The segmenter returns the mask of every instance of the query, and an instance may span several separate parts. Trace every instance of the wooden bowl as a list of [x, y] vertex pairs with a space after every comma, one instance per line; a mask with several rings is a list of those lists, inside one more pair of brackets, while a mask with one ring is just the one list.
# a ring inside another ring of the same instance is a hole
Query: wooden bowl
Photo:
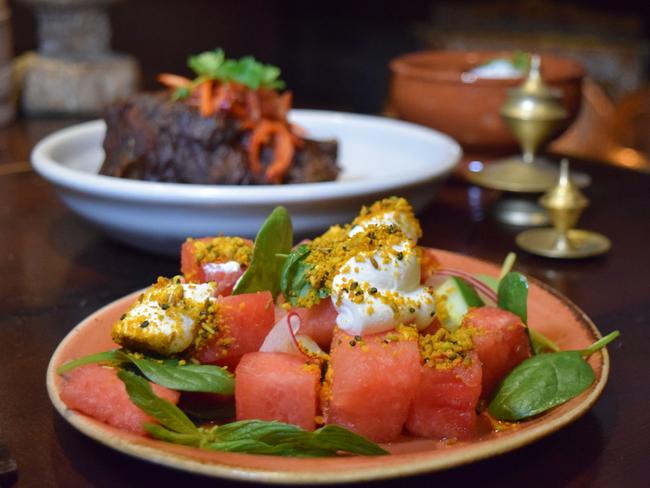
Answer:
[[[429, 51], [403, 55], [390, 61], [392, 76], [390, 91], [391, 107], [400, 118], [437, 129], [451, 136], [460, 142], [464, 149], [470, 152], [508, 153], [518, 150], [518, 145], [512, 133], [503, 122], [499, 113], [509, 90], [522, 82], [522, 78], [497, 79], [479, 78], [469, 71], [475, 67], [493, 58], [508, 56], [509, 52], [487, 51]], [[569, 113], [569, 122], [574, 120], [579, 111], [581, 99], [581, 85], [584, 72], [580, 64], [570, 60], [542, 54], [542, 75], [545, 82], [562, 93], [562, 102]]]

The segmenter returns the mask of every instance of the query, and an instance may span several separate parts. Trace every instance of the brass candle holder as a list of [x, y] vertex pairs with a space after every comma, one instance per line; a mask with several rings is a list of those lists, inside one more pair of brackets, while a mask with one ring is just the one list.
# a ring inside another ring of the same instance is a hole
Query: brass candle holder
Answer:
[[580, 258], [598, 255], [606, 252], [611, 248], [611, 243], [608, 238], [598, 233], [574, 228], [584, 210], [589, 204], [588, 200], [571, 180], [568, 161], [564, 158], [561, 163], [560, 174], [557, 184], [539, 199], [539, 203], [547, 210], [554, 227], [550, 228], [530, 229], [519, 234], [516, 239], [516, 243], [526, 251], [543, 256], [557, 258]]
[[541, 57], [533, 54], [528, 75], [523, 84], [509, 91], [508, 97], [500, 112], [503, 119], [513, 132], [522, 149], [523, 157], [514, 157], [486, 165], [482, 171], [467, 175], [471, 182], [488, 188], [512, 192], [537, 193], [545, 191], [553, 185], [557, 179], [557, 169], [536, 159], [536, 154], [543, 145], [568, 125], [568, 113], [561, 103], [561, 95], [555, 90], [548, 87], [542, 78], [540, 69]]

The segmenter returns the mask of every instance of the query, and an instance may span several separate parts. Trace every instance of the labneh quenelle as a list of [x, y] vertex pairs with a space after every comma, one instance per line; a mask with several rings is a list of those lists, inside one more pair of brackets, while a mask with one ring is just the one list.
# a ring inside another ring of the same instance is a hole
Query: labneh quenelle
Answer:
[[421, 284], [420, 267], [416, 243], [421, 234], [421, 229], [410, 207], [405, 200], [396, 198], [380, 201], [367, 209], [349, 226], [332, 228], [322, 236], [314, 240], [310, 247], [311, 251], [305, 262], [312, 265], [308, 275], [312, 285], [331, 290], [330, 295], [337, 312], [336, 325], [343, 331], [353, 335], [371, 334], [390, 330], [401, 324], [410, 323], [421, 329], [425, 328], [431, 323], [434, 312], [434, 297], [431, 289]]
[[[111, 425], [164, 441], [214, 450], [292, 456], [380, 455], [389, 452], [375, 443], [398, 443], [414, 436], [442, 441], [441, 446], [478, 437], [478, 418], [502, 430], [565, 402], [589, 388], [596, 376], [586, 360], [618, 335], [616, 331], [582, 351], [561, 351], [553, 341], [527, 326], [528, 285], [525, 276], [511, 270], [513, 259], [507, 259], [499, 277], [473, 275], [465, 270], [446, 267], [435, 250], [418, 247], [421, 227], [406, 199], [390, 197], [363, 208], [354, 222], [332, 227], [320, 236], [294, 246], [290, 217], [284, 208], [275, 208], [253, 241], [225, 236], [187, 239], [182, 248], [182, 277], [161, 278], [130, 306], [113, 326], [113, 339], [121, 348], [69, 361], [56, 370], [63, 376], [61, 397], [69, 407]], [[114, 398], [117, 408], [108, 410], [101, 397]]]

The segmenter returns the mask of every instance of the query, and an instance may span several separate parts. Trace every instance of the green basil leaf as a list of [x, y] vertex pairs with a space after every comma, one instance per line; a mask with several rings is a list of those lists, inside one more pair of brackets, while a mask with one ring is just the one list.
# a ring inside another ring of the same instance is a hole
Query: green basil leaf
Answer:
[[234, 376], [223, 368], [211, 365], [201, 365], [195, 364], [179, 365], [178, 361], [169, 359], [159, 360], [129, 354], [122, 350], [112, 350], [84, 357], [68, 362], [57, 369], [58, 374], [63, 374], [83, 365], [94, 363], [121, 364], [130, 363], [136, 366], [145, 377], [155, 383], [168, 388], [184, 391], [215, 393], [231, 396], [234, 392]]
[[509, 272], [500, 280], [498, 290], [498, 307], [511, 312], [520, 317], [523, 323], [527, 325], [527, 309], [528, 287], [528, 282], [525, 276], [517, 272]]
[[[233, 445], [238, 449], [251, 448], [255, 451], [240, 450], [237, 452], [253, 452], [263, 454], [294, 455], [313, 456], [334, 455], [340, 451], [363, 455], [379, 455], [388, 453], [383, 449], [367, 439], [339, 426], [329, 425], [312, 432], [306, 431], [294, 425], [277, 422], [267, 422], [256, 420], [234, 422], [218, 427], [214, 432], [216, 442], [209, 445], [211, 449], [226, 448], [230, 449]], [[269, 450], [268, 446], [273, 446], [275, 449]]]
[[124, 361], [121, 350], [112, 350], [89, 355], [70, 361], [57, 368], [57, 374], [62, 375], [84, 365], [96, 363], [107, 363], [111, 364], [120, 363]]
[[228, 423], [217, 428], [216, 437], [221, 441], [229, 441], [241, 439], [251, 439], [273, 444], [281, 443], [296, 436], [303, 435], [306, 431], [295, 425], [274, 421], [247, 420]]
[[334, 456], [341, 452], [370, 456], [388, 454], [385, 450], [376, 444], [339, 426], [329, 425], [312, 432], [306, 431], [297, 426], [275, 421], [245, 420], [205, 429], [201, 428], [190, 432], [180, 432], [178, 428], [163, 424], [165, 427], [146, 423], [145, 428], [154, 438], [173, 443], [200, 447], [211, 450], [257, 454], [303, 457], [315, 457]]
[[334, 456], [336, 453], [326, 449], [313, 449], [291, 444], [281, 444], [273, 445], [260, 441], [249, 439], [240, 439], [242, 440], [219, 441], [211, 443], [205, 446], [208, 449], [220, 451], [237, 452], [251, 454], [271, 455], [301, 457], [323, 457]]
[[542, 354], [526, 359], [511, 371], [501, 384], [495, 396], [489, 406], [489, 412], [495, 419], [510, 421], [516, 421], [537, 415], [565, 402], [580, 394], [592, 384], [595, 378], [594, 370], [583, 358], [580, 351], [563, 351], [554, 353]]
[[200, 447], [202, 436], [200, 432], [183, 434], [172, 431], [158, 424], [145, 423], [143, 426], [146, 431], [153, 437], [160, 440], [176, 444]]
[[180, 409], [170, 402], [155, 395], [148, 381], [141, 377], [135, 374], [125, 370], [119, 370], [117, 374], [120, 380], [124, 383], [130, 399], [136, 406], [155, 419], [162, 425], [173, 431], [183, 434], [198, 434], [198, 429]]
[[234, 375], [223, 368], [217, 366], [194, 364], [181, 365], [177, 363], [165, 362], [161, 363], [154, 360], [129, 356], [132, 363], [151, 381], [164, 387], [182, 391], [217, 393], [231, 396], [234, 392]]
[[291, 251], [293, 236], [292, 226], [290, 217], [286, 209], [280, 206], [275, 208], [261, 227], [256, 237], [251, 264], [238, 282], [233, 291], [233, 295], [263, 291], [271, 291], [275, 300], [279, 291], [281, 273], [285, 258], [277, 257], [278, 253], [285, 255]]
[[307, 297], [313, 293], [313, 301], [317, 302], [329, 294], [328, 292], [323, 296], [322, 290], [316, 290], [312, 287], [309, 275], [312, 268], [311, 264], [304, 262], [310, 252], [309, 245], [303, 244], [291, 251], [284, 263], [281, 273], [280, 288], [284, 296], [293, 306], [297, 306], [299, 300]]
[[303, 261], [310, 254], [310, 247], [306, 244], [301, 244], [292, 250], [287, 256], [285, 260], [281, 271], [280, 286], [281, 291], [286, 295], [291, 288], [294, 277], [298, 269], [297, 265]]
[[320, 447], [332, 449], [336, 451], [343, 451], [355, 454], [370, 456], [388, 454], [388, 452], [375, 443], [342, 427], [335, 425], [327, 425], [317, 430], [311, 434], [310, 444]]

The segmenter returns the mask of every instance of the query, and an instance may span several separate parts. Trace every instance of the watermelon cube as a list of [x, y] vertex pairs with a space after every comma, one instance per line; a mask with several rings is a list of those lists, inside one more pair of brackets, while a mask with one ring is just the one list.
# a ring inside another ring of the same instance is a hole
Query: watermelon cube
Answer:
[[252, 241], [236, 237], [205, 237], [203, 238], [186, 240], [181, 247], [181, 271], [186, 281], [195, 283], [214, 282], [216, 286], [215, 296], [226, 296], [230, 295], [237, 281], [243, 274], [250, 259], [253, 245]]
[[321, 348], [326, 349], [330, 346], [336, 322], [336, 318], [338, 314], [330, 298], [322, 299], [317, 305], [310, 308], [297, 308], [292, 310], [300, 315], [301, 321], [300, 334], [308, 336], [316, 342]]
[[417, 339], [417, 331], [410, 327], [401, 327], [399, 331], [394, 331], [360, 337], [351, 336], [337, 329], [334, 334], [330, 354], [331, 358], [322, 397], [323, 411], [326, 423], [340, 425], [377, 442], [390, 442], [399, 438], [408, 415], [410, 405], [416, 393], [420, 378], [420, 358]]
[[217, 301], [217, 318], [214, 326], [215, 332], [196, 348], [194, 355], [203, 364], [216, 364], [234, 370], [241, 357], [246, 353], [258, 351], [265, 338], [275, 323], [275, 309], [272, 294], [268, 291], [224, 297], [220, 297]]
[[530, 346], [525, 327], [519, 317], [505, 310], [494, 307], [480, 307], [471, 310], [464, 316], [462, 327], [474, 327], [473, 341], [475, 349], [483, 366], [482, 383], [482, 397], [488, 400], [500, 380], [522, 361], [530, 356]]
[[315, 429], [320, 385], [320, 366], [306, 362], [306, 358], [293, 354], [269, 352], [253, 352], [243, 356], [236, 369], [235, 398], [237, 420], [255, 419], [268, 421], [275, 420], [296, 425], [310, 431]]
[[462, 439], [470, 436], [476, 431], [476, 408], [481, 392], [482, 367], [478, 355], [474, 352], [470, 352], [462, 362], [452, 367], [438, 367], [434, 364], [422, 364], [420, 383], [414, 400], [411, 406], [406, 425], [407, 430], [413, 434], [422, 437], [441, 439]]
[[[76, 368], [65, 375], [61, 393], [61, 400], [70, 408], [120, 429], [146, 436], [143, 423], [158, 423], [131, 402], [123, 382], [118, 378], [116, 369], [96, 364], [90, 364]], [[153, 393], [177, 405], [180, 397], [179, 392], [151, 383]]]

